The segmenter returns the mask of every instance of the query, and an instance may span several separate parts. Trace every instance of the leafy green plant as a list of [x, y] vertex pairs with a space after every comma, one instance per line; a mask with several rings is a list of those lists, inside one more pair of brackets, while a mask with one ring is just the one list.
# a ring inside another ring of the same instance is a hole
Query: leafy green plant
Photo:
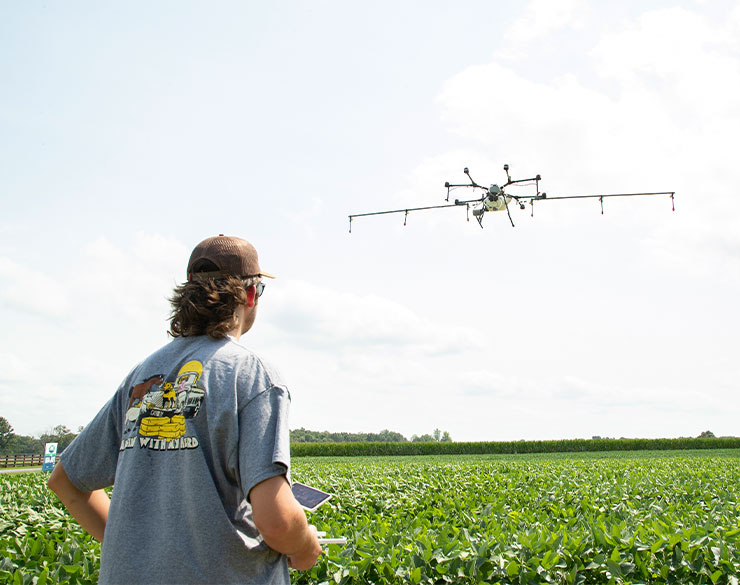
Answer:
[[0, 551], [0, 582], [16, 585], [73, 584], [90, 584], [97, 583], [99, 564], [99, 544], [91, 537], [71, 518], [53, 493], [46, 488], [48, 474], [35, 473], [31, 474], [19, 474], [0, 478]]
[[330, 547], [317, 566], [307, 573], [294, 575], [294, 583], [486, 583], [519, 584], [737, 583], [740, 567], [739, 492], [740, 469], [737, 458], [706, 458], [695, 454], [690, 457], [623, 457], [571, 459], [557, 457], [549, 459], [415, 458], [314, 459], [296, 462], [295, 477], [337, 494], [330, 504], [314, 513], [311, 521], [331, 535], [346, 535], [351, 543], [345, 548]]
[[[499, 583], [504, 584], [737, 584], [740, 571], [740, 450], [689, 452], [624, 452], [604, 454], [552, 455], [295, 458], [293, 478], [334, 493], [334, 498], [309, 516], [311, 522], [330, 535], [348, 537], [347, 546], [330, 545], [312, 570], [292, 573], [293, 584]], [[46, 473], [0, 477], [0, 584], [96, 583], [100, 547], [68, 515], [46, 486]]]

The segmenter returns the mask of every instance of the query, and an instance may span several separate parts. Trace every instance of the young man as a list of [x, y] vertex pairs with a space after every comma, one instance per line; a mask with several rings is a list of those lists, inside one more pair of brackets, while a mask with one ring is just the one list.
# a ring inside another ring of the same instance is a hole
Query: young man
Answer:
[[[100, 583], [253, 583], [258, 584], [289, 583], [288, 566], [304, 571], [313, 566], [321, 552], [315, 529], [308, 525], [305, 514], [293, 496], [289, 483], [290, 467], [288, 413], [290, 395], [275, 370], [237, 342], [253, 325], [265, 277], [274, 278], [260, 269], [256, 249], [245, 240], [221, 235], [203, 240], [193, 251], [187, 269], [187, 282], [177, 287], [173, 295], [170, 333], [174, 339], [134, 368], [105, 407], [62, 454], [48, 482], [82, 527], [102, 542]], [[103, 489], [115, 483], [111, 500]]]

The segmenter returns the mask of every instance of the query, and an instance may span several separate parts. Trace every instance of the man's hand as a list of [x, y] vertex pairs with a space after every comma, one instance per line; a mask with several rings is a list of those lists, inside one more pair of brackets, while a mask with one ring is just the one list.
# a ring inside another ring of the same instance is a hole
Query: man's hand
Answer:
[[285, 476], [280, 475], [268, 479], [256, 485], [250, 492], [249, 496], [252, 507], [253, 519], [265, 542], [273, 549], [288, 556], [290, 566], [299, 570], [309, 570], [316, 562], [322, 550], [318, 540], [315, 527], [308, 525], [305, 513], [295, 498]]
[[309, 546], [305, 552], [288, 555], [289, 566], [297, 570], [307, 570], [314, 566], [314, 565], [323, 551], [317, 539], [316, 528], [315, 526], [309, 524], [309, 530], [312, 537]]

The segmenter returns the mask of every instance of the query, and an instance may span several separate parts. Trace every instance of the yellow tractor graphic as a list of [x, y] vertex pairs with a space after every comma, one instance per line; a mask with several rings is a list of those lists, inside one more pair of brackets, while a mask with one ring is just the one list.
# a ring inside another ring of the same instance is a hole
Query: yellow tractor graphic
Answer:
[[139, 432], [143, 436], [156, 437], [160, 439], [171, 440], [176, 439], [184, 435], [186, 431], [185, 419], [194, 417], [197, 413], [205, 393], [204, 389], [196, 385], [202, 374], [202, 364], [194, 359], [188, 362], [181, 367], [174, 383], [170, 382], [165, 383], [159, 391], [147, 394], [145, 398]]

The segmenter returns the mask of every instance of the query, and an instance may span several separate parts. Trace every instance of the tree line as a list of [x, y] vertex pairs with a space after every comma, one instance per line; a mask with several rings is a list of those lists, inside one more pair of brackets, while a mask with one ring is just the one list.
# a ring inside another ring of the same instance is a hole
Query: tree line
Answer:
[[453, 442], [449, 432], [435, 429], [432, 434], [414, 435], [409, 439], [400, 433], [385, 429], [377, 433], [363, 433], [316, 431], [302, 428], [290, 431], [291, 443], [393, 443], [416, 442]]
[[561, 453], [581, 454], [588, 452], [622, 451], [626, 452], [645, 451], [732, 449], [740, 449], [740, 437], [696, 437], [690, 438], [647, 439], [586, 439], [514, 441], [484, 442], [453, 442], [339, 443], [294, 443], [291, 448], [291, 456], [298, 457], [382, 456], [451, 455], [467, 455]]
[[45, 443], [57, 443], [57, 452], [60, 453], [67, 447], [82, 429], [82, 427], [79, 428], [77, 433], [72, 432], [69, 428], [63, 425], [58, 425], [36, 437], [15, 434], [13, 427], [4, 417], [0, 417], [0, 455], [44, 454]]
[[[316, 431], [301, 428], [290, 431], [291, 443], [451, 443], [452, 439], [449, 432], [436, 429], [431, 434], [413, 435], [408, 439], [400, 433], [385, 429], [377, 433], [363, 433]], [[83, 428], [79, 427], [76, 433], [64, 425], [57, 425], [37, 437], [17, 435], [8, 420], [0, 416], [0, 456], [31, 454], [43, 454], [45, 443], [57, 443], [57, 452], [61, 454]], [[617, 448], [622, 448], [631, 441], [623, 439], [618, 441], [600, 437], [592, 437], [588, 449], [580, 448], [586, 450], [593, 450], [593, 445], [601, 441], [616, 441]], [[677, 448], [675, 441], [688, 440], [693, 448], [702, 448], [701, 443], [697, 443], [689, 438], [683, 437], [679, 439], [660, 439], [670, 441], [669, 449], [688, 448], [683, 446]], [[715, 434], [708, 430], [701, 433], [696, 439], [715, 439]], [[522, 442], [516, 442], [510, 451], [517, 453], [517, 447], [521, 449]], [[489, 443], [468, 443], [467, 448], [473, 445], [489, 445]], [[721, 437], [721, 439], [739, 439], [735, 437]], [[498, 443], [498, 450], [505, 443]], [[580, 440], [573, 440], [577, 444]], [[539, 443], [531, 441], [527, 443]], [[439, 446], [444, 449], [448, 447]], [[659, 449], [664, 447], [654, 447]]]
[[[413, 435], [408, 439], [400, 433], [385, 429], [377, 433], [364, 433], [317, 431], [301, 428], [290, 431], [291, 443], [397, 443], [420, 442], [453, 442], [449, 432], [436, 429], [431, 434]], [[4, 417], [0, 417], [0, 455], [43, 454], [45, 443], [57, 443], [57, 452], [61, 454], [83, 428], [79, 427], [76, 433], [64, 425], [58, 425], [37, 437], [20, 435], [15, 434], [13, 427]]]

